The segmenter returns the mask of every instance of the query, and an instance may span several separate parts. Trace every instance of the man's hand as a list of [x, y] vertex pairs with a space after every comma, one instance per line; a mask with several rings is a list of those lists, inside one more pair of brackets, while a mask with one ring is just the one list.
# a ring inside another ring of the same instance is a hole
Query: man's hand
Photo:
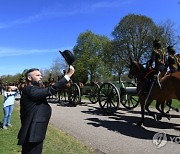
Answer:
[[73, 66], [71, 64], [69, 68], [69, 69], [66, 75], [68, 75], [70, 77], [74, 74], [75, 70]]

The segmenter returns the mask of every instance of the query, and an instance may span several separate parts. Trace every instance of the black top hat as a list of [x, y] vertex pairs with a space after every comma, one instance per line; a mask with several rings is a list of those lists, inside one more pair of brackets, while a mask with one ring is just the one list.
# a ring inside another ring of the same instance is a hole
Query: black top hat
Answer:
[[71, 65], [75, 60], [75, 58], [71, 51], [67, 50], [62, 51], [64, 52], [59, 51], [64, 58], [68, 65]]
[[175, 54], [175, 50], [174, 50], [173, 46], [168, 46], [167, 48], [167, 52], [170, 53]]
[[156, 46], [161, 45], [161, 41], [157, 39], [156, 38], [153, 42], [153, 46]]

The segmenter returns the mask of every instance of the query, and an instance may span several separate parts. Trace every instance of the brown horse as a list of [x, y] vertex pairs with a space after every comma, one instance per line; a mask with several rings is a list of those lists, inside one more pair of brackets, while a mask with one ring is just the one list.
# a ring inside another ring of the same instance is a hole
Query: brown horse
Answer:
[[167, 115], [164, 113], [158, 108], [159, 104], [163, 103], [167, 100], [176, 99], [180, 100], [180, 89], [179, 91], [180, 83], [180, 72], [176, 72], [168, 75], [166, 75], [160, 79], [160, 86], [156, 81], [152, 88], [152, 90], [149, 96], [149, 99], [146, 100], [147, 96], [148, 95], [142, 92], [142, 91], [145, 85], [144, 84], [145, 80], [144, 77], [146, 76], [147, 72], [145, 68], [139, 63], [137, 61], [133, 61], [131, 60], [129, 75], [128, 74], [129, 78], [133, 78], [134, 77], [137, 81], [137, 88], [139, 99], [141, 106], [141, 119], [138, 125], [142, 125], [144, 122], [144, 115], [145, 109], [147, 110], [149, 114], [153, 116], [154, 118], [156, 117], [155, 114], [150, 111], [148, 107], [150, 107], [149, 106], [153, 100], [157, 100], [157, 104], [156, 107], [159, 111], [165, 115]]
[[[50, 75], [48, 79], [48, 85], [46, 86], [51, 86], [55, 84], [56, 81], [55, 80], [51, 73], [50, 74]], [[51, 95], [50, 97], [49, 95], [49, 99], [54, 99], [54, 96], [55, 96], [56, 99], [56, 95]]]

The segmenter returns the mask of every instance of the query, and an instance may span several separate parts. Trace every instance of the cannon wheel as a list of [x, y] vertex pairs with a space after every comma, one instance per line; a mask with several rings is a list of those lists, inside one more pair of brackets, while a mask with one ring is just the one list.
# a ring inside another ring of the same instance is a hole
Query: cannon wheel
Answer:
[[81, 91], [79, 86], [77, 85], [79, 84], [73, 83], [70, 88], [68, 92], [68, 98], [69, 104], [72, 104], [70, 105], [75, 106], [81, 102]]
[[95, 83], [92, 85], [91, 93], [90, 91], [90, 93], [88, 97], [89, 97], [90, 102], [94, 104], [98, 102], [98, 93], [100, 88], [99, 84]]
[[[120, 100], [122, 105], [127, 109], [129, 109], [129, 110], [133, 109], [139, 105], [139, 97], [137, 95], [127, 94], [121, 94], [121, 100]], [[132, 83], [128, 82], [127, 83], [127, 88], [128, 86], [131, 87], [136, 87], [136, 85]]]
[[115, 113], [118, 110], [119, 106], [120, 98], [119, 91], [115, 85], [111, 83], [107, 82], [109, 83], [103, 83], [100, 87], [98, 97], [99, 104], [104, 113], [111, 114]]

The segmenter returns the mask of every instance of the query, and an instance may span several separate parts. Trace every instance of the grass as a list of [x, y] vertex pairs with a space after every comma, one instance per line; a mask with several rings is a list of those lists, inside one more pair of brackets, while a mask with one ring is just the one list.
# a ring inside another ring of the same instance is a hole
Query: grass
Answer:
[[[179, 100], [173, 99], [172, 106], [178, 108], [180, 111], [180, 104]], [[156, 101], [153, 101], [150, 106], [150, 107], [155, 108], [156, 104]], [[81, 99], [86, 100], [90, 100], [86, 97], [88, 96], [82, 96]], [[165, 109], [167, 109], [167, 106], [165, 106]], [[137, 97], [137, 99], [138, 99], [138, 98]], [[120, 103], [120, 105], [121, 105], [121, 104]], [[140, 106], [140, 105], [139, 104], [139, 106]]]
[[[94, 154], [93, 149], [90, 148], [85, 145], [84, 144], [73, 137], [62, 131], [56, 128], [52, 125], [49, 125], [48, 128], [45, 141], [44, 142], [43, 150], [43, 154]], [[12, 119], [11, 122], [13, 126], [12, 128], [8, 128], [7, 130], [4, 130], [0, 128], [0, 154], [16, 154], [21, 153], [21, 146], [18, 146], [17, 143], [17, 136], [20, 126], [19, 109], [19, 105], [16, 104], [12, 115]], [[1, 107], [0, 116], [0, 121], [3, 117], [3, 110]], [[2, 106], [3, 98], [4, 97], [0, 96], [0, 106]]]
[[[180, 104], [179, 100], [177, 100], [173, 99], [172, 106], [177, 108], [180, 109]], [[155, 107], [156, 103], [156, 101], [153, 101], [151, 105], [149, 106], [154, 107]], [[167, 108], [167, 107], [166, 106], [166, 108]]]
[[[53, 125], [49, 125], [48, 128], [45, 141], [44, 140], [43, 154], [94, 154], [93, 149], [90, 148], [85, 145], [73, 137], [62, 131], [56, 128]], [[16, 154], [21, 153], [21, 146], [17, 146], [17, 136], [20, 126], [19, 109], [19, 105], [15, 105], [15, 107], [12, 116], [12, 123], [13, 127], [6, 130], [4, 130], [0, 128], [0, 154]], [[173, 106], [174, 106], [180, 109], [180, 105], [179, 101], [175, 100], [173, 100]], [[1, 107], [0, 114], [0, 121], [3, 117], [3, 110]], [[1, 94], [0, 97], [0, 106], [2, 107], [3, 98]], [[154, 107], [155, 105], [155, 100], [151, 106]]]

